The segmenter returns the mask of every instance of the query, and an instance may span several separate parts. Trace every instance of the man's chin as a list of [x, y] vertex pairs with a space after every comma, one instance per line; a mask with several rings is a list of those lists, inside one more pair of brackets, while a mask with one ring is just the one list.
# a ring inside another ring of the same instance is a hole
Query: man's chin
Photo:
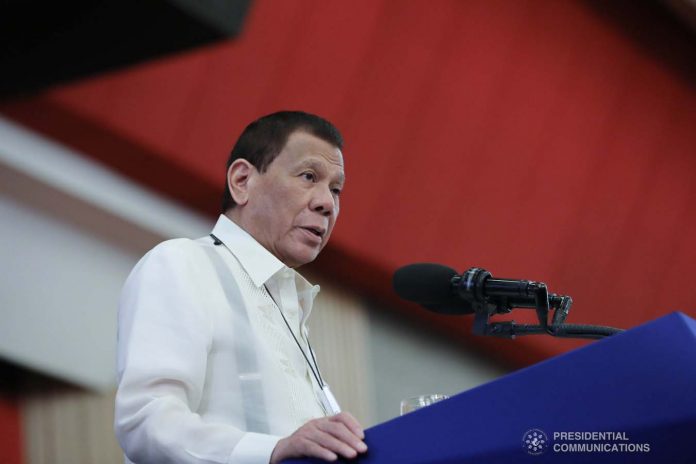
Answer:
[[320, 249], [310, 249], [308, 250], [297, 250], [296, 252], [289, 256], [285, 263], [289, 267], [293, 268], [297, 268], [303, 265], [310, 263], [316, 259], [319, 254]]

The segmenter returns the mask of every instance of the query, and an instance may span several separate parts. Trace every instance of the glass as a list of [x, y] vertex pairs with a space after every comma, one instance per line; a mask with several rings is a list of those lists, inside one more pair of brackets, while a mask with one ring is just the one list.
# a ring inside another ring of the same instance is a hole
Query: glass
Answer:
[[442, 400], [449, 398], [447, 395], [439, 394], [428, 394], [402, 400], [401, 403], [400, 414], [403, 415], [416, 410], [430, 405]]

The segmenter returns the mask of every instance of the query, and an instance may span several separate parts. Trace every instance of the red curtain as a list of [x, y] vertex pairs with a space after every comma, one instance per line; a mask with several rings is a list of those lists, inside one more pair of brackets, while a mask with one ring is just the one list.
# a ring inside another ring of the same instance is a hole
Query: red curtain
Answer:
[[[631, 327], [677, 309], [696, 316], [693, 264], [696, 260], [696, 182], [696, 98], [693, 84], [580, 1], [471, 1], [405, 2], [392, 0], [348, 2], [257, 0], [241, 37], [232, 41], [59, 88], [0, 108], [7, 114], [79, 148], [119, 170], [178, 199], [211, 213], [216, 211], [227, 152], [245, 125], [258, 116], [281, 109], [302, 109], [329, 117], [344, 131], [347, 180], [340, 219], [322, 268], [375, 297], [396, 302], [389, 289], [390, 274], [400, 265], [418, 261], [442, 262], [462, 271], [471, 266], [485, 267], [498, 276], [542, 280], [555, 292], [573, 295], [575, 304], [568, 321]], [[538, 337], [507, 342], [473, 341], [518, 365], [542, 359], [582, 343]], [[466, 337], [469, 322], [422, 315], [441, 330]], [[517, 310], [515, 320], [532, 321], [531, 313]], [[417, 315], [412, 306], [399, 308]]]

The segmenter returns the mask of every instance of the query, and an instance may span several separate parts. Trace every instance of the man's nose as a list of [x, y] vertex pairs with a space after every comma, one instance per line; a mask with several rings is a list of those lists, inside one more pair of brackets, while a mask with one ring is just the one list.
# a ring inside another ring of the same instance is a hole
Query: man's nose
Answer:
[[335, 206], [335, 198], [329, 187], [323, 186], [317, 186], [313, 195], [312, 202], [310, 206], [312, 210], [320, 213], [325, 216], [329, 216], [333, 213]]

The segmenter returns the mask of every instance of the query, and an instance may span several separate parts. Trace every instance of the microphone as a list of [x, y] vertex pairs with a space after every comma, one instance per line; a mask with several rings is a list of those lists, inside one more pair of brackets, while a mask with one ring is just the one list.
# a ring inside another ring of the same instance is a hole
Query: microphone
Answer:
[[[488, 304], [496, 306], [499, 312], [508, 312], [514, 307], [536, 308], [535, 291], [544, 284], [527, 280], [519, 280], [503, 278], [493, 278], [490, 272], [480, 268], [470, 268], [459, 276], [453, 268], [433, 263], [415, 263], [400, 268], [394, 273], [392, 282], [395, 292], [402, 298], [419, 304], [435, 312], [445, 314], [469, 314], [475, 312], [474, 304]], [[561, 297], [554, 294], [549, 294], [549, 303], [551, 307], [561, 303]]]
[[448, 314], [469, 314], [474, 312], [471, 303], [461, 298], [453, 291], [452, 282], [457, 275], [455, 270], [446, 266], [430, 263], [416, 263], [399, 268], [393, 275], [392, 284], [395, 291], [402, 299], [417, 303], [437, 313]]
[[[510, 338], [514, 338], [519, 335], [548, 334], [556, 337], [598, 339], [618, 333], [623, 330], [610, 327], [589, 325], [563, 324], [572, 303], [571, 297], [549, 293], [544, 283], [531, 281], [500, 278], [493, 278], [490, 272], [480, 268], [471, 268], [460, 275], [452, 268], [434, 263], [416, 263], [399, 268], [393, 275], [392, 284], [395, 291], [401, 298], [417, 303], [434, 312], [443, 314], [458, 315], [475, 313], [475, 318], [472, 330], [473, 334]], [[539, 319], [539, 325], [517, 324], [513, 321], [495, 322], [489, 324], [489, 317], [496, 313], [509, 313], [513, 307], [535, 308]], [[547, 319], [550, 307], [554, 309], [553, 321], [550, 326]]]

